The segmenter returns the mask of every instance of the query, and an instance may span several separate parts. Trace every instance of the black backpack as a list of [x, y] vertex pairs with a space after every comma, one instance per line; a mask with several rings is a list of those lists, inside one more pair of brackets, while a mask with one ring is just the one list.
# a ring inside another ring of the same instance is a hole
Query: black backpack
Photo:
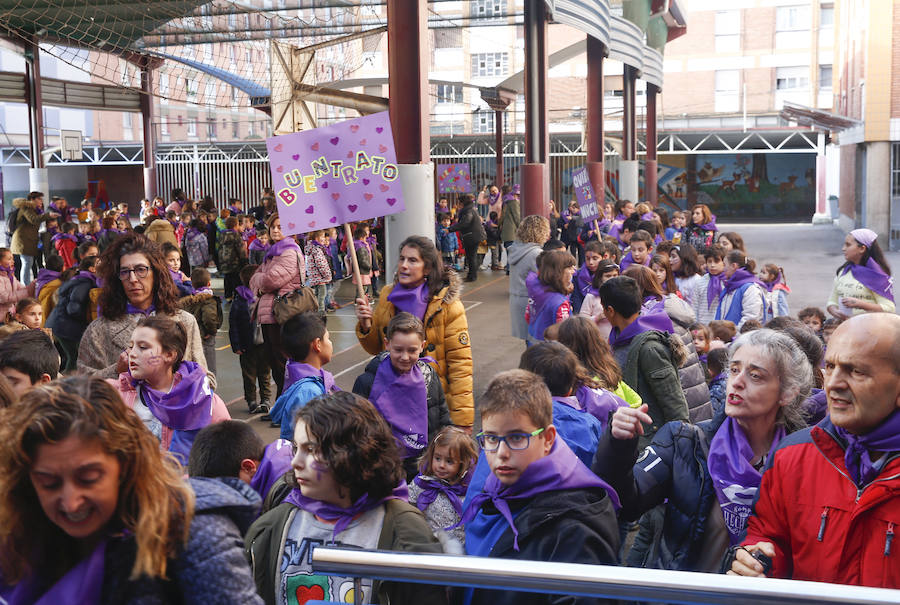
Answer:
[[15, 232], [18, 216], [19, 208], [13, 208], [7, 217], [7, 234], [10, 235]]

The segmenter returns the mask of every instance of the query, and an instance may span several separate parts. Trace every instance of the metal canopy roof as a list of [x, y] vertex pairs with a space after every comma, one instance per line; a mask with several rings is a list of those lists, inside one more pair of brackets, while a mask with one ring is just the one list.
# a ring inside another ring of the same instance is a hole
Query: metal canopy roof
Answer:
[[780, 114], [783, 119], [795, 122], [802, 126], [807, 126], [819, 128], [832, 131], [840, 131], [860, 125], [860, 121], [823, 110], [809, 107], [786, 101]]

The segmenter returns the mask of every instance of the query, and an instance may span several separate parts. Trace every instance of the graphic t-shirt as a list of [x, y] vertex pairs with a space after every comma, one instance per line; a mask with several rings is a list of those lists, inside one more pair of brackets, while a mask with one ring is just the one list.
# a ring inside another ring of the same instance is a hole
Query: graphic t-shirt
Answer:
[[[353, 577], [329, 576], [316, 574], [312, 571], [311, 562], [312, 548], [317, 545], [331, 544], [334, 525], [319, 520], [306, 511], [298, 510], [289, 525], [281, 558], [276, 599], [277, 605], [301, 605], [311, 600], [321, 600], [348, 603], [354, 603]], [[355, 519], [337, 538], [335, 546], [358, 548], [362, 550], [375, 550], [381, 533], [386, 510], [382, 504]], [[361, 603], [372, 603], [372, 579], [363, 579], [361, 584], [363, 593]]]

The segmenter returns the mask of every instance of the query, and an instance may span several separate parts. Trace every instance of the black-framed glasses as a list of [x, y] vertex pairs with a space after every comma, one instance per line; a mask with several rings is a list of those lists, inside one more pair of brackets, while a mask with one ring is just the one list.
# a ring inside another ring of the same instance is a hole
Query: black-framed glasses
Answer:
[[508, 448], [515, 451], [528, 449], [530, 442], [530, 438], [540, 434], [546, 429], [542, 428], [529, 433], [513, 433], [503, 436], [492, 434], [478, 433], [475, 438], [482, 449], [487, 452], [493, 452], [498, 450], [501, 443], [505, 442]]
[[131, 273], [133, 273], [139, 278], [146, 278], [150, 271], [150, 267], [145, 265], [138, 265], [131, 268], [121, 268], [118, 274], [121, 281], [127, 281], [130, 277]]

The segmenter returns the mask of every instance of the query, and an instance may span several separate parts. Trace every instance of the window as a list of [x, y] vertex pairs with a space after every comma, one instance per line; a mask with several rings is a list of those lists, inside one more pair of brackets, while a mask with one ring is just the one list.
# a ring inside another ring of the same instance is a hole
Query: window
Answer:
[[248, 121], [248, 137], [253, 137], [254, 135], [254, 123], [251, 119], [251, 121]]
[[495, 116], [494, 112], [490, 110], [479, 110], [473, 113], [473, 132], [478, 133], [494, 133]]
[[831, 3], [824, 3], [820, 6], [819, 15], [819, 24], [820, 28], [833, 28], [834, 22], [834, 5]]
[[237, 120], [233, 120], [232, 123], [232, 137], [236, 139], [239, 138], [239, 123]]
[[205, 85], [205, 100], [204, 102], [208, 105], [214, 105], [217, 99], [216, 90], [217, 86], [215, 82], [211, 81], [207, 81]]
[[238, 104], [238, 90], [233, 86], [230, 87], [230, 92], [231, 102], [232, 106], [237, 106]]
[[810, 30], [811, 18], [809, 6], [800, 5], [798, 6], [789, 6], [777, 7], [776, 12], [776, 31], [778, 32]]
[[128, 63], [124, 63], [122, 74], [121, 85], [126, 87], [131, 85], [131, 78]]
[[213, 64], [214, 62], [213, 53], [213, 49], [211, 44], [204, 45], [204, 62], [207, 64]]
[[187, 135], [191, 137], [197, 137], [197, 118], [189, 118], [187, 126]]
[[207, 138], [212, 139], [216, 138], [217, 134], [217, 123], [215, 118], [209, 117], [207, 120]]
[[471, 16], [477, 18], [486, 18], [499, 17], [504, 16], [506, 0], [473, 0], [471, 3]]
[[168, 96], [170, 91], [169, 84], [169, 75], [166, 73], [161, 73], [159, 77], [159, 93], [161, 97], [160, 102], [162, 104], [168, 104]]
[[808, 89], [809, 83], [808, 68], [803, 66], [796, 67], [782, 67], [776, 68], [776, 90], [789, 90], [796, 91]]
[[463, 97], [462, 86], [456, 85], [441, 84], [437, 86], [437, 103], [463, 103]]
[[236, 69], [236, 50], [234, 45], [229, 45], [229, 57], [232, 71]]
[[819, 82], [818, 84], [820, 89], [832, 89], [832, 65], [819, 65]]
[[458, 28], [443, 28], [441, 29], [433, 29], [434, 41], [434, 45], [435, 49], [450, 48], [459, 48], [463, 47], [461, 33], [462, 30]]
[[185, 83], [186, 97], [189, 103], [196, 103], [197, 99], [198, 89], [198, 81], [191, 77], [185, 77]]
[[167, 136], [170, 134], [168, 120], [168, 116], [164, 116], [160, 124], [160, 132], [162, 136]]
[[715, 112], [727, 112], [731, 113], [739, 111], [740, 107], [740, 97], [739, 93], [740, 85], [740, 74], [739, 70], [720, 70], [715, 72]]
[[740, 50], [740, 11], [735, 10], [717, 12], [715, 18], [715, 48], [716, 52], [728, 52]]
[[472, 55], [472, 73], [473, 77], [486, 77], [507, 75], [508, 65], [508, 53], [503, 52], [501, 53], [481, 53]]
[[891, 180], [892, 184], [891, 195], [895, 197], [900, 196], [900, 143], [892, 143], [891, 152]]
[[129, 140], [133, 138], [133, 116], [131, 112], [122, 112], [123, 120], [123, 140]]
[[227, 21], [229, 29], [234, 30], [236, 26], [236, 14], [232, 13], [230, 13], [229, 15], [228, 13]]

